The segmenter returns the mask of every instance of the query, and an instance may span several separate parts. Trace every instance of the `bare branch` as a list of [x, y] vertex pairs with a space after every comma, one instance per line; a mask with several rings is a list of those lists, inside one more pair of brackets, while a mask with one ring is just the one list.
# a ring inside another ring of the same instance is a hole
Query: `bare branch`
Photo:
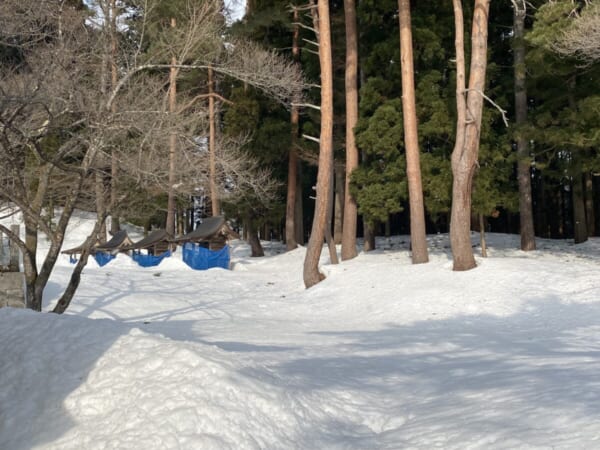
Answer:
[[465, 89], [465, 93], [470, 91], [478, 93], [493, 106], [499, 111], [502, 117], [504, 123], [507, 128], [509, 125], [507, 117], [507, 111], [503, 109], [482, 91], [477, 89]]

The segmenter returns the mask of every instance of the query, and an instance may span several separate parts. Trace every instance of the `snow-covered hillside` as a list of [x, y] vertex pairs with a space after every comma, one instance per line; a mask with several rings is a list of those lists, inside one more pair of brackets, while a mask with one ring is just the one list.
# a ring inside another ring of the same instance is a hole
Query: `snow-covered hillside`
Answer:
[[[308, 291], [302, 287], [303, 248], [285, 254], [278, 243], [265, 243], [268, 257], [251, 260], [246, 244], [234, 242], [234, 270], [193, 271], [183, 264], [178, 253], [155, 268], [141, 269], [124, 254], [101, 269], [91, 259], [72, 305], [64, 316], [9, 309], [0, 310], [0, 449], [331, 449], [600, 448], [600, 239], [576, 246], [566, 241], [538, 241], [540, 250], [529, 254], [517, 251], [517, 236], [489, 235], [490, 258], [478, 260], [479, 268], [463, 273], [452, 273], [447, 235], [430, 236], [431, 263], [411, 266], [405, 238], [381, 239], [379, 250], [333, 267], [322, 254], [326, 280]], [[69, 277], [71, 267], [66, 256], [60, 262], [45, 294], [45, 310], [50, 309]], [[84, 216], [72, 224], [65, 247], [80, 244], [92, 226]]]

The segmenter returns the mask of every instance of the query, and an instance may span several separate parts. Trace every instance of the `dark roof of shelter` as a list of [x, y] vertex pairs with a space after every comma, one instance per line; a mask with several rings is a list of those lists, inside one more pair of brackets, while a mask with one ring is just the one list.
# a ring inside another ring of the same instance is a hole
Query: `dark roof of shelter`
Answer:
[[132, 244], [132, 242], [128, 235], [126, 230], [120, 230], [114, 234], [112, 238], [107, 242], [103, 244], [98, 245], [95, 249], [97, 251], [113, 251]]
[[[76, 247], [70, 249], [64, 250], [60, 253], [69, 255], [78, 254], [82, 253], [86, 245], [86, 243], [85, 242], [80, 245]], [[91, 251], [93, 252], [95, 249], [95, 247], [99, 245], [98, 241], [92, 247]]]
[[151, 247], [156, 244], [160, 242], [171, 242], [172, 240], [171, 236], [167, 234], [166, 230], [162, 229], [159, 229], [152, 232], [147, 236], [139, 241], [134, 243], [126, 248], [129, 249], [145, 249]]
[[204, 219], [202, 223], [193, 231], [182, 236], [178, 237], [173, 241], [177, 242], [198, 242], [207, 240], [219, 232], [225, 224], [225, 220], [223, 216], [215, 216]]

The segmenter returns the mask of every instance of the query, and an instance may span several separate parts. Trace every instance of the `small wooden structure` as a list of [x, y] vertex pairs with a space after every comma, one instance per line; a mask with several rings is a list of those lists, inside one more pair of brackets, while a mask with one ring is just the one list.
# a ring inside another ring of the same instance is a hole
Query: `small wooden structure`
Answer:
[[170, 250], [172, 238], [164, 229], [162, 229], [152, 231], [149, 235], [137, 242], [133, 243], [125, 249], [135, 251], [146, 250], [150, 255], [158, 256]]
[[201, 224], [193, 231], [182, 236], [175, 238], [174, 242], [180, 244], [192, 242], [210, 250], [219, 250], [226, 246], [229, 237], [235, 234], [226, 223], [223, 216], [215, 216], [213, 217], [205, 218]]
[[206, 218], [194, 231], [193, 231], [177, 238], [173, 241], [183, 246], [182, 256], [185, 263], [192, 268], [198, 270], [205, 270], [210, 268], [217, 267], [228, 269], [230, 261], [229, 248], [227, 244], [228, 238], [234, 234], [225, 221], [224, 217], [220, 216]]
[[[164, 258], [171, 256], [172, 238], [163, 228], [152, 232], [146, 237], [126, 248], [128, 250], [132, 251], [131, 256], [133, 260], [143, 267], [151, 267], [159, 265]], [[144, 250], [146, 254], [142, 253]]]
[[[125, 230], [120, 230], [114, 234], [110, 240], [105, 243], [96, 242], [90, 250], [90, 254], [94, 257], [100, 266], [107, 264], [111, 260], [120, 252], [126, 252], [128, 247], [132, 245], [133, 243]], [[81, 255], [86, 247], [86, 242], [76, 247], [62, 251], [61, 253], [69, 256], [71, 262], [74, 263], [77, 261], [77, 255]]]
[[110, 240], [105, 243], [95, 246], [94, 252], [105, 252], [114, 255], [122, 251], [127, 251], [128, 247], [133, 246], [133, 241], [129, 237], [126, 230], [120, 230], [114, 234]]

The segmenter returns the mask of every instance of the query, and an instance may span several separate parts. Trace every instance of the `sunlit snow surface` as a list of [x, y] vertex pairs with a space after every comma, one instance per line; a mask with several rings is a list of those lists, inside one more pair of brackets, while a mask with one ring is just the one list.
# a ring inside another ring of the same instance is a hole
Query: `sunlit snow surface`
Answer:
[[[279, 243], [264, 242], [267, 258], [251, 259], [245, 243], [233, 242], [234, 270], [193, 271], [182, 263], [180, 253], [155, 268], [141, 269], [124, 254], [101, 269], [91, 260], [70, 309], [62, 316], [7, 309], [0, 310], [0, 449], [431, 449], [600, 448], [600, 238], [574, 247], [569, 241], [538, 240], [538, 252], [518, 252], [518, 236], [488, 235], [490, 258], [478, 258], [478, 269], [462, 273], [452, 273], [447, 235], [429, 236], [431, 263], [411, 266], [406, 236], [379, 240], [380, 249], [333, 267], [323, 252], [322, 269], [328, 279], [307, 291], [302, 286], [303, 247], [286, 254]], [[71, 272], [68, 257], [62, 257], [45, 295], [45, 310], [52, 309]], [[84, 216], [72, 223], [65, 248], [80, 244], [92, 227]]]

